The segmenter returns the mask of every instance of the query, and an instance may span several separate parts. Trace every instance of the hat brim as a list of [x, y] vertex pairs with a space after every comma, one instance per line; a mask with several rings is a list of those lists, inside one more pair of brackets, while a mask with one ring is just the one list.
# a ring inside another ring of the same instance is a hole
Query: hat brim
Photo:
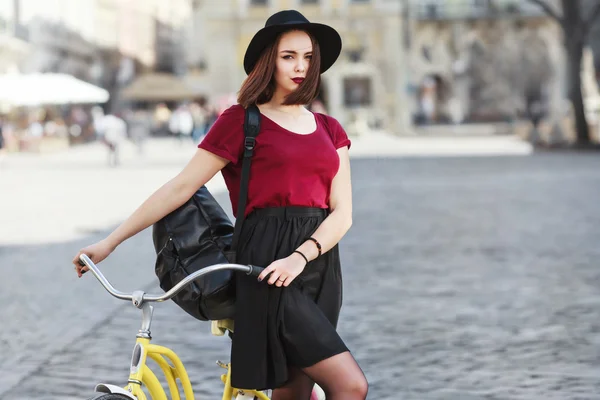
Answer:
[[289, 23], [285, 24], [270, 26], [266, 27], [257, 32], [249, 44], [244, 57], [244, 68], [246, 73], [250, 74], [264, 49], [274, 40], [277, 35], [283, 32], [296, 29], [305, 30], [311, 33], [319, 44], [321, 59], [320, 73], [327, 71], [335, 62], [341, 53], [342, 45], [342, 41], [338, 32], [333, 28], [327, 25], [315, 23]]

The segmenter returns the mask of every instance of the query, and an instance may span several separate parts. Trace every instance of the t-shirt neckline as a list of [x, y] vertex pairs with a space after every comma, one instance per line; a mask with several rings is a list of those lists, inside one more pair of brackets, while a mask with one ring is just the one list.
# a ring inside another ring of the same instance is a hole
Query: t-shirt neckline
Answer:
[[319, 124], [317, 116], [311, 111], [309, 111], [312, 115], [315, 121], [315, 129], [313, 132], [307, 133], [299, 133], [291, 131], [283, 127], [279, 124], [264, 114], [262, 112], [261, 114], [263, 117], [275, 125], [280, 129], [290, 134], [297, 136], [308, 136], [312, 135], [317, 132], [319, 128]]

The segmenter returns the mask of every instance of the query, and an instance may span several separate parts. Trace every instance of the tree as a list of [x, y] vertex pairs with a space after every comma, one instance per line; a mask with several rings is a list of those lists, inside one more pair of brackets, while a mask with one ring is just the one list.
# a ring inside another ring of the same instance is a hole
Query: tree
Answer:
[[595, 1], [594, 7], [589, 12], [582, 10], [582, 0], [561, 0], [562, 8], [562, 14], [555, 10], [547, 0], [528, 0], [538, 5], [550, 16], [556, 20], [560, 25], [562, 29], [564, 38], [563, 42], [567, 57], [567, 70], [568, 98], [572, 102], [576, 126], [577, 136], [577, 144], [586, 146], [591, 143], [585, 113], [581, 87], [582, 82], [581, 77], [582, 58], [585, 43], [591, 26], [600, 14], [600, 3]]

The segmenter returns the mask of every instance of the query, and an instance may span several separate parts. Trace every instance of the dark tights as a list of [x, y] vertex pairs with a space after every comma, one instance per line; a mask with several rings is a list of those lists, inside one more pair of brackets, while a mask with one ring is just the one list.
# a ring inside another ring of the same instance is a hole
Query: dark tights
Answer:
[[344, 352], [301, 370], [290, 366], [290, 375], [288, 380], [285, 385], [273, 391], [272, 400], [309, 400], [314, 382], [317, 382], [325, 392], [327, 400], [362, 400], [366, 399], [368, 388], [368, 383], [362, 371], [352, 356], [349, 352]]

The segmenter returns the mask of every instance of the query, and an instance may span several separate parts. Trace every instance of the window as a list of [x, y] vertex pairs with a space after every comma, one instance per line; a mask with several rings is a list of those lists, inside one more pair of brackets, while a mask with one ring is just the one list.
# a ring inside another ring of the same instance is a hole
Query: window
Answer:
[[371, 80], [368, 78], [360, 77], [344, 78], [344, 105], [347, 107], [352, 107], [371, 106]]
[[473, 0], [472, 9], [472, 10], [480, 15], [488, 13], [492, 8], [492, 4], [490, 0]]
[[[436, 19], [442, 17], [444, 14], [446, 3], [440, 0], [428, 0], [426, 1], [422, 1], [414, 2], [413, 5], [415, 12], [420, 18], [431, 19]], [[453, 4], [455, 8], [457, 5], [462, 7], [462, 3]]]
[[350, 62], [357, 63], [362, 61], [363, 59], [364, 48], [358, 48], [356, 49], [350, 49], [346, 51], [347, 56], [348, 54], [348, 59]]

